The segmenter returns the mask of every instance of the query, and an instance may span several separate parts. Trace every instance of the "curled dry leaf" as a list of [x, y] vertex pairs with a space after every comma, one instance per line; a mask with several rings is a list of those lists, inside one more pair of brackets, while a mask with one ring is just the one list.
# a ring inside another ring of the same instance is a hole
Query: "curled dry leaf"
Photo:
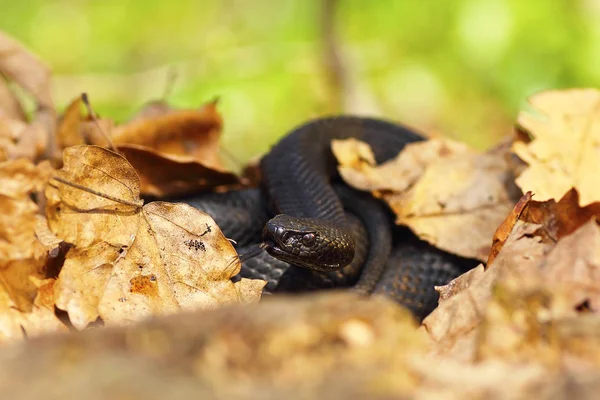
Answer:
[[163, 114], [155, 113], [149, 115], [145, 118], [138, 118], [126, 124], [117, 127], [112, 134], [113, 139], [116, 145], [126, 144], [146, 146], [159, 153], [191, 157], [198, 161], [202, 161], [205, 166], [220, 168], [221, 164], [219, 157], [219, 138], [222, 127], [222, 119], [216, 109], [216, 103], [209, 103], [196, 110], [170, 110]]
[[[582, 208], [577, 206], [576, 196], [570, 196], [560, 208], [555, 201], [542, 203], [530, 201], [521, 215], [521, 219], [528, 218], [527, 211], [534, 210], [546, 226], [520, 220], [516, 222], [497, 256], [486, 271], [482, 267], [468, 272], [440, 289], [440, 305], [423, 323], [423, 328], [432, 341], [433, 352], [465, 360], [478, 360], [499, 359], [511, 363], [531, 362], [554, 368], [574, 362], [578, 367], [593, 364], [600, 365], [600, 351], [591, 345], [588, 352], [581, 352], [581, 333], [557, 328], [569, 321], [588, 333], [590, 342], [599, 341], [589, 335], [590, 328], [585, 328], [586, 324], [597, 326], [597, 322], [577, 319], [586, 313], [598, 313], [600, 286], [600, 229], [594, 215], [588, 212], [595, 204]], [[560, 230], [560, 220], [565, 217], [544, 215], [563, 211], [570, 210], [572, 219], [581, 221], [586, 214], [588, 219], [562, 236], [555, 233]], [[575, 215], [576, 208], [581, 215]], [[555, 234], [552, 238], [548, 232]]]
[[130, 161], [142, 180], [142, 192], [154, 196], [173, 196], [219, 186], [238, 183], [238, 178], [233, 174], [222, 167], [219, 155], [219, 139], [222, 127], [222, 119], [213, 101], [196, 110], [173, 110], [163, 105], [147, 109], [132, 121], [116, 128], [113, 132], [113, 139], [119, 150]]
[[584, 224], [593, 217], [600, 219], [600, 202], [591, 203], [584, 207], [580, 207], [579, 195], [576, 189], [571, 189], [557, 202], [553, 199], [546, 201], [530, 201], [520, 217], [524, 221], [535, 223], [542, 225], [545, 234], [548, 236], [549, 240], [556, 241], [573, 232]]
[[57, 307], [67, 311], [73, 324], [80, 329], [99, 318], [110, 324], [122, 324], [149, 316], [175, 312], [183, 309], [208, 308], [220, 304], [239, 301], [258, 302], [264, 281], [243, 280], [235, 284], [230, 280], [240, 269], [239, 259], [233, 247], [210, 217], [188, 205], [156, 202], [141, 207], [139, 196], [140, 182], [133, 169], [122, 156], [97, 146], [73, 146], [64, 151], [64, 167], [56, 174], [63, 180], [54, 182], [46, 191], [48, 199], [47, 216], [52, 231], [60, 238], [76, 245], [68, 253], [56, 284], [55, 295]]
[[[582, 226], [559, 241], [549, 254], [540, 267], [548, 284], [549, 288], [561, 302], [555, 301], [553, 306], [554, 312], [567, 316], [575, 311], [577, 307], [586, 303], [586, 308], [594, 312], [600, 312], [600, 229], [596, 219], [592, 218]], [[552, 283], [557, 287], [551, 288]]]
[[62, 149], [77, 144], [89, 143], [104, 147], [108, 145], [104, 135], [110, 135], [119, 152], [125, 157], [134, 168], [141, 180], [141, 193], [158, 197], [174, 196], [220, 186], [239, 183], [238, 177], [221, 166], [219, 155], [219, 138], [222, 125], [222, 120], [213, 103], [204, 106], [198, 110], [173, 110], [164, 105], [148, 109], [129, 123], [115, 127], [111, 121], [106, 119], [93, 120], [89, 117], [82, 116], [81, 111], [82, 100], [79, 96], [70, 105], [65, 112], [58, 129], [58, 141]]
[[[372, 191], [383, 198], [397, 215], [397, 223], [407, 225], [421, 238], [446, 251], [465, 257], [487, 261], [493, 234], [513, 205], [510, 175], [502, 152], [478, 153], [459, 143], [447, 140], [433, 139], [428, 141], [410, 144], [393, 160], [375, 167], [368, 160], [358, 163], [351, 160], [366, 160], [357, 151], [354, 144], [344, 148], [337, 144], [333, 146], [334, 153], [341, 163], [339, 171], [346, 182], [359, 189]], [[347, 152], [358, 153], [354, 157]]]
[[86, 144], [85, 143], [84, 136], [81, 130], [81, 125], [84, 121], [81, 111], [83, 103], [81, 96], [77, 96], [68, 106], [58, 122], [57, 135], [57, 144], [61, 150], [71, 146]]
[[532, 197], [532, 193], [527, 191], [521, 198], [497, 229], [493, 237], [492, 246], [486, 265], [490, 266], [509, 236], [515, 224], [521, 215], [526, 206], [528, 205]]
[[91, 144], [103, 147], [110, 147], [106, 137], [111, 135], [114, 128], [114, 123], [111, 119], [100, 118], [82, 114], [82, 106], [85, 104], [83, 100], [84, 94], [75, 98], [69, 105], [60, 119], [57, 125], [57, 146], [61, 150], [71, 146], [86, 144]]
[[240, 181], [236, 175], [225, 170], [207, 166], [203, 163], [190, 157], [157, 152], [145, 146], [133, 145], [118, 145], [119, 150], [133, 166], [138, 173], [144, 193], [155, 196], [174, 196], [195, 191], [208, 189], [216, 186], [236, 184]]
[[524, 191], [532, 191], [538, 200], [559, 199], [573, 187], [580, 193], [580, 204], [583, 206], [600, 200], [600, 187], [597, 180], [597, 173], [600, 169], [600, 91], [596, 89], [570, 89], [543, 92], [530, 97], [529, 102], [538, 114], [523, 112], [519, 115], [518, 122], [519, 128], [534, 136], [532, 141], [516, 140], [513, 146], [513, 152], [529, 165], [516, 180], [517, 185]]

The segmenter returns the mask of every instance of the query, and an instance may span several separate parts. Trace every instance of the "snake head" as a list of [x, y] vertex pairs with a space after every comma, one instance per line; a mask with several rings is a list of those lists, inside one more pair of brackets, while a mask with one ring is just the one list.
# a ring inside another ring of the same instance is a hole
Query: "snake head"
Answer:
[[284, 214], [280, 214], [268, 221], [263, 230], [263, 240], [267, 252], [272, 256], [281, 260], [295, 265], [312, 269], [327, 271], [341, 268], [349, 264], [354, 257], [354, 238], [337, 225], [321, 219], [291, 217]]

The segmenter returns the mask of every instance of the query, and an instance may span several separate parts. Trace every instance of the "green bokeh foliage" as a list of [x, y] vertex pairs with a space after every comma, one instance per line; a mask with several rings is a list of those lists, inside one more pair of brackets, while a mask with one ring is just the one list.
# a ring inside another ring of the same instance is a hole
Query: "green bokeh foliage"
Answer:
[[[88, 91], [97, 112], [123, 122], [145, 102], [163, 96], [170, 65], [178, 76], [167, 100], [179, 107], [192, 107], [218, 96], [225, 121], [224, 145], [241, 160], [263, 153], [274, 140], [295, 124], [313, 116], [342, 110], [338, 94], [328, 78], [324, 57], [321, 14], [323, 1], [316, 0], [184, 0], [169, 2], [162, 0], [116, 0], [24, 1], [0, 0], [0, 28], [18, 39], [52, 67], [55, 74], [55, 95], [60, 108], [82, 91]], [[600, 23], [600, 3], [594, 0], [340, 0], [335, 24], [353, 90], [352, 110], [380, 115], [430, 131], [457, 138], [484, 149], [510, 132], [512, 122], [530, 94], [546, 89], [597, 85], [600, 80]]]

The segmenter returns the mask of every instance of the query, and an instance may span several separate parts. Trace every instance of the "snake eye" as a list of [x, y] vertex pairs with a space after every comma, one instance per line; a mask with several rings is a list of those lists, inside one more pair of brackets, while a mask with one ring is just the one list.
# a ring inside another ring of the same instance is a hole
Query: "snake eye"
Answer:
[[313, 233], [307, 233], [309, 234], [305, 234], [302, 238], [302, 243], [304, 246], [309, 247], [313, 245], [315, 241], [315, 234]]

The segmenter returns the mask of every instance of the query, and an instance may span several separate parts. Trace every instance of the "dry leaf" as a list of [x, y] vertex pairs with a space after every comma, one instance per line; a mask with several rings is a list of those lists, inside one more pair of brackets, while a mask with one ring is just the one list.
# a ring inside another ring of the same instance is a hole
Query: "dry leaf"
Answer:
[[7, 84], [7, 83], [4, 79], [0, 78], [0, 116], [5, 118], [17, 120], [21, 121], [25, 121], [26, 117], [25, 112], [21, 104]]
[[71, 146], [85, 144], [85, 142], [81, 126], [84, 121], [81, 111], [81, 108], [83, 104], [82, 97], [78, 96], [68, 106], [58, 123], [57, 136], [57, 144], [61, 150]]
[[118, 127], [113, 131], [112, 136], [114, 143], [118, 146], [122, 144], [146, 146], [159, 153], [189, 157], [203, 163], [205, 167], [221, 168], [221, 162], [219, 158], [219, 138], [222, 127], [222, 119], [216, 109], [216, 103], [209, 103], [196, 110], [173, 110], [164, 114], [153, 114], [143, 119], [139, 118]]
[[600, 202], [592, 203], [584, 207], [580, 207], [579, 196], [576, 189], [571, 189], [557, 202], [553, 199], [546, 201], [530, 201], [527, 207], [519, 218], [525, 221], [539, 224], [543, 226], [544, 231], [550, 240], [557, 241], [563, 237], [573, 232], [593, 217], [600, 219]]
[[[97, 146], [80, 145], [67, 148], [63, 153], [64, 168], [56, 172], [57, 176], [70, 182], [74, 182], [78, 187], [57, 183], [58, 191], [51, 186], [47, 187], [46, 194], [47, 200], [46, 213], [50, 230], [63, 240], [79, 247], [87, 247], [102, 241], [118, 248], [131, 245], [138, 227], [140, 216], [139, 209], [142, 203], [139, 197], [140, 183], [136, 173], [122, 156]], [[92, 188], [95, 193], [82, 190], [81, 187]], [[110, 198], [98, 196], [96, 193], [103, 193]]]
[[[497, 229], [493, 237], [491, 250], [486, 265], [490, 266], [493, 261], [506, 241], [516, 222], [525, 208], [529, 203], [532, 197], [532, 193], [527, 191], [521, 198]], [[534, 220], [529, 222], [535, 222]]]
[[41, 159], [45, 154], [48, 143], [48, 136], [47, 132], [42, 124], [34, 121], [30, 124], [22, 131], [19, 139], [13, 149], [9, 154], [9, 158], [13, 159], [24, 158], [34, 161]]
[[[239, 259], [232, 246], [209, 216], [188, 205], [156, 202], [141, 207], [139, 196], [139, 180], [132, 167], [120, 155], [96, 146], [73, 146], [64, 151], [64, 167], [56, 174], [64, 180], [53, 184], [46, 192], [48, 198], [47, 217], [52, 230], [59, 238], [76, 245], [68, 253], [56, 284], [55, 295], [57, 306], [67, 311], [74, 325], [81, 329], [99, 317], [108, 324], [122, 324], [150, 316], [198, 308], [207, 308], [230, 302], [257, 302], [265, 282], [244, 280], [235, 284], [230, 280], [240, 269]], [[94, 188], [93, 193], [84, 189]]]
[[48, 67], [15, 40], [9, 37], [0, 31], [0, 71], [5, 74], [33, 95], [40, 107], [54, 109], [50, 88], [50, 79], [51, 73]]
[[560, 303], [556, 302], [553, 306], [553, 313], [567, 316], [583, 303], [587, 303], [587, 311], [600, 312], [600, 229], [596, 219], [592, 218], [582, 226], [559, 241], [549, 254], [540, 268], [549, 287], [556, 286], [553, 292], [555, 296], [560, 298]]
[[45, 276], [44, 269], [48, 253], [46, 246], [38, 240], [35, 232], [37, 215], [39, 211], [38, 206], [31, 200], [30, 196], [41, 189], [53, 171], [47, 163], [36, 166], [24, 159], [0, 163], [0, 206], [4, 214], [0, 222], [0, 340], [22, 338], [24, 334], [31, 335], [43, 331], [50, 331], [64, 328], [55, 317], [53, 307], [40, 307], [35, 300], [40, 297], [39, 289]]
[[597, 179], [597, 173], [600, 169], [600, 91], [595, 89], [571, 89], [548, 91], [536, 94], [528, 100], [539, 114], [523, 112], [519, 115], [518, 122], [519, 128], [525, 130], [535, 138], [530, 142], [516, 141], [513, 146], [514, 153], [527, 163], [528, 167], [516, 180], [517, 185], [524, 191], [532, 191], [538, 200], [559, 199], [573, 187], [580, 193], [580, 204], [584, 206], [596, 201], [600, 201], [600, 186]]
[[190, 157], [157, 152], [145, 146], [131, 145], [119, 145], [119, 150], [133, 166], [140, 177], [142, 193], [158, 197], [167, 196], [173, 196], [210, 189], [219, 186], [239, 183], [239, 178], [232, 173], [220, 168], [209, 167], [195, 159]]
[[[440, 306], [422, 323], [432, 342], [434, 354], [448, 355], [464, 360], [477, 360], [500, 359], [510, 363], [535, 362], [552, 368], [563, 366], [570, 356], [564, 350], [579, 351], [581, 338], [576, 333], [558, 331], [556, 327], [566, 319], [571, 320], [579, 315], [582, 308], [588, 312], [599, 312], [600, 280], [600, 228], [593, 216], [586, 223], [558, 240], [548, 240], [543, 226], [518, 220], [494, 261], [485, 272], [482, 267], [468, 272], [441, 289]], [[581, 357], [600, 365], [600, 351], [591, 351]]]
[[500, 276], [514, 270], [515, 275], [536, 267], [540, 262], [550, 245], [543, 243], [539, 237], [532, 235], [538, 230], [539, 226], [518, 221], [492, 265], [486, 270], [481, 266], [466, 273], [457, 278], [447, 286], [440, 289], [442, 293], [440, 304], [423, 322], [424, 328], [434, 344], [433, 349], [438, 354], [450, 354], [457, 358], [468, 360], [472, 360], [476, 351], [476, 341], [479, 327], [485, 317], [486, 307], [492, 296], [492, 289]]
[[128, 123], [117, 127], [108, 119], [93, 120], [89, 117], [82, 117], [80, 110], [82, 102], [79, 96], [71, 104], [65, 112], [58, 129], [58, 142], [61, 148], [85, 143], [89, 143], [103, 147], [109, 147], [105, 135], [111, 136], [120, 153], [133, 165], [141, 180], [141, 190], [143, 194], [159, 197], [175, 196], [209, 189], [219, 186], [239, 183], [239, 178], [222, 167], [219, 158], [219, 138], [222, 125], [221, 117], [217, 112], [214, 103], [208, 104], [197, 110], [172, 110], [165, 106], [155, 107]]
[[0, 146], [1, 156], [0, 161], [5, 161], [12, 157], [16, 144], [21, 136], [23, 131], [27, 129], [27, 124], [20, 120], [13, 119], [0, 115]]
[[[410, 144], [395, 159], [374, 168], [369, 163], [344, 165], [339, 166], [340, 173], [346, 182], [359, 189], [372, 191], [380, 195], [390, 206], [397, 216], [397, 223], [409, 226], [418, 236], [443, 250], [465, 257], [487, 261], [493, 234], [512, 207], [510, 175], [502, 152], [478, 153], [461, 144], [447, 140], [433, 139], [428, 141]], [[344, 154], [349, 149], [333, 148], [338, 160], [353, 160], [352, 156]]]

